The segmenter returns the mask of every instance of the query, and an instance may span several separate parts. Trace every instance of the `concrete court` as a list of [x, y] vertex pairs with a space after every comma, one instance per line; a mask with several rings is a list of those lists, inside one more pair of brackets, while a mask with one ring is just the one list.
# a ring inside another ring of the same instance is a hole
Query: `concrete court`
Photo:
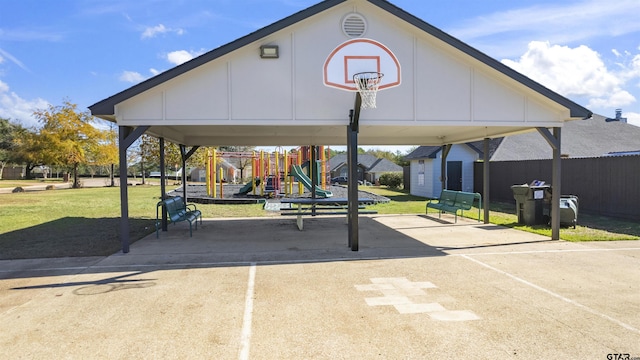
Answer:
[[432, 359], [453, 358], [476, 359], [606, 359], [609, 353], [628, 353], [632, 358], [640, 354], [640, 241], [570, 243], [469, 220], [444, 217], [442, 221], [417, 215], [380, 216], [360, 217], [360, 252], [352, 252], [347, 246], [347, 226], [343, 217], [306, 218], [304, 231], [297, 230], [294, 217], [206, 220], [190, 239], [185, 223], [174, 224], [156, 240], [155, 233], [131, 245], [131, 253], [98, 258], [43, 259], [0, 262], [0, 350], [3, 359], [153, 359], [166, 358], [223, 359]]

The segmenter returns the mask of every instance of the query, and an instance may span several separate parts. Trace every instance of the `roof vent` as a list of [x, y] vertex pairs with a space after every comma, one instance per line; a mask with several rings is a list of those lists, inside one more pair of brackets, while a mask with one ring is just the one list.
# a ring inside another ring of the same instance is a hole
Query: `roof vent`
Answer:
[[345, 34], [349, 37], [353, 38], [362, 37], [365, 33], [367, 29], [367, 25], [366, 21], [363, 16], [357, 13], [350, 13], [343, 18], [342, 25], [342, 29]]

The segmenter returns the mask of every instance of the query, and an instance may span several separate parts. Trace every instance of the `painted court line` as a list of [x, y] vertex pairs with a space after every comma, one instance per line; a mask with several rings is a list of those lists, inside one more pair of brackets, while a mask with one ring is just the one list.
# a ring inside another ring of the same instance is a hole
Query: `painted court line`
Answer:
[[438, 287], [429, 281], [413, 282], [404, 277], [392, 277], [390, 278], [370, 278], [371, 284], [367, 284], [355, 285], [356, 290], [363, 292], [380, 292], [385, 296], [373, 297], [366, 297], [365, 302], [370, 306], [392, 306], [401, 314], [427, 314], [431, 319], [443, 321], [467, 321], [481, 319], [476, 314], [469, 310], [453, 311], [447, 309], [439, 303], [432, 302], [424, 303], [418, 303], [413, 300], [422, 301], [425, 299], [416, 300], [416, 296], [423, 297], [429, 295], [422, 289], [434, 289]]
[[250, 342], [252, 331], [252, 325], [253, 303], [255, 283], [256, 269], [257, 264], [253, 262], [250, 267], [245, 303], [245, 307], [243, 321], [239, 358], [241, 360], [245, 360], [249, 359]]
[[509, 273], [466, 255], [460, 255], [464, 258], [503, 275], [542, 292], [564, 301], [593, 314], [617, 324], [626, 329], [640, 334], [640, 330], [635, 328], [634, 327], [607, 315], [599, 312], [575, 301], [525, 280]]
[[497, 252], [488, 252], [484, 253], [480, 252], [476, 253], [458, 254], [449, 254], [455, 256], [466, 256], [489, 255], [511, 255], [526, 254], [549, 253], [570, 253], [593, 252], [606, 252], [629, 251], [640, 251], [640, 247], [636, 248], [601, 248], [579, 249], [564, 249], [542, 250], [527, 250], [519, 251]]

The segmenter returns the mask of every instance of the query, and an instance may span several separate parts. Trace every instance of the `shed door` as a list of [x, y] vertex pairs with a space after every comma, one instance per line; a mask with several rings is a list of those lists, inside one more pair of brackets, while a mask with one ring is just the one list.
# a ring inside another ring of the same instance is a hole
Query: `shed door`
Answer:
[[447, 190], [462, 191], [462, 161], [448, 161], [447, 164]]

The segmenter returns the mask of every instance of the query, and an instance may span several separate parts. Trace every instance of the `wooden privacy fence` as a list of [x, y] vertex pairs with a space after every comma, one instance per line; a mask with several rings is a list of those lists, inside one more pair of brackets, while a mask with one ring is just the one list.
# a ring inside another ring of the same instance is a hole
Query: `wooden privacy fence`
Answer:
[[[579, 212], [584, 211], [595, 214], [640, 220], [640, 156], [618, 156], [591, 158], [562, 159], [561, 189], [562, 195], [576, 195], [579, 199]], [[542, 180], [551, 185], [552, 175], [552, 160], [530, 160], [520, 161], [490, 162], [490, 200], [495, 201], [514, 201], [511, 186], [515, 184], [528, 184], [535, 180]], [[483, 165], [480, 161], [474, 164], [474, 191], [482, 194], [483, 184]]]

